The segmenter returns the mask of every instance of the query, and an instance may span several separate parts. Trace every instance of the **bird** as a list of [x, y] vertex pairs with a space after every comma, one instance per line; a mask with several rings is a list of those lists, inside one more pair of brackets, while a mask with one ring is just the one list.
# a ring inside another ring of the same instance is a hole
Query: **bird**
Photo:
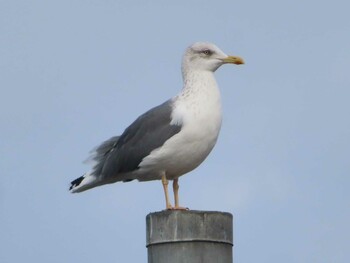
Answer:
[[[227, 55], [214, 44], [207, 42], [196, 42], [186, 49], [183, 56], [181, 69], [182, 69], [183, 86], [179, 93], [158, 106], [154, 107], [138, 117], [121, 135], [113, 137], [105, 141], [93, 150], [90, 158], [94, 163], [92, 169], [80, 177], [72, 181], [69, 190], [73, 193], [79, 193], [98, 186], [119, 182], [160, 180], [164, 190], [166, 209], [188, 209], [179, 205], [179, 177], [198, 167], [207, 157], [216, 143], [221, 128], [222, 118], [221, 95], [214, 74], [219, 67], [225, 64], [233, 64], [240, 65], [245, 63], [242, 57]], [[170, 202], [168, 190], [169, 181], [173, 181], [174, 207]]]

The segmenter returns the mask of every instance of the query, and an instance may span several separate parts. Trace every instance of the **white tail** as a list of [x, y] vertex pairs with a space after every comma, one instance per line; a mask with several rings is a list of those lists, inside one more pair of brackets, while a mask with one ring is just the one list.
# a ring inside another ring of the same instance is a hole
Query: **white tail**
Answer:
[[69, 189], [71, 193], [78, 193], [89, 189], [94, 187], [98, 185], [97, 182], [96, 177], [90, 174], [91, 173], [87, 173], [82, 176], [78, 178], [71, 182], [71, 185]]

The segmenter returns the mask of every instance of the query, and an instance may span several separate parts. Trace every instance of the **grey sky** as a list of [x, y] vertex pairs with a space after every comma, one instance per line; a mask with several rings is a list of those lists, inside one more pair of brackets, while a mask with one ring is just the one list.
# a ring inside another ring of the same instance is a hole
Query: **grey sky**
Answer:
[[180, 202], [194, 210], [226, 210], [234, 214], [234, 262], [293, 262], [349, 263], [350, 231], [349, 187], [350, 183], [350, 73], [349, 1], [187, 1], [183, 3], [158, 1], [65, 0], [57, 1], [4, 1], [0, 3], [0, 131], [0, 166], [2, 173], [0, 185], [0, 262], [146, 262], [145, 235], [145, 215], [164, 208], [164, 198], [160, 182], [116, 184], [73, 195], [68, 192], [69, 182], [90, 168], [82, 163], [92, 148], [107, 138], [119, 134], [140, 114], [176, 94], [181, 88], [180, 62], [184, 49], [195, 41], [211, 41], [228, 54], [243, 56], [246, 62], [244, 66], [223, 66], [216, 74], [223, 98], [224, 121], [218, 143], [209, 157], [198, 169], [180, 179]]

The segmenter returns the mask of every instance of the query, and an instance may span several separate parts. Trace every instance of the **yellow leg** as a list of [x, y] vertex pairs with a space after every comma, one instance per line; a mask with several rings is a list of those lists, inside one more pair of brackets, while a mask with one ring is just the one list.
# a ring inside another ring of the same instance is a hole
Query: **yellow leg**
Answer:
[[179, 191], [178, 179], [174, 179], [173, 182], [173, 189], [174, 195], [175, 205], [175, 209], [179, 207], [179, 202], [178, 189]]
[[166, 209], [171, 209], [173, 208], [170, 203], [169, 199], [168, 190], [168, 180], [166, 178], [165, 173], [163, 173], [162, 178], [161, 178], [164, 191], [166, 202]]
[[179, 188], [178, 179], [174, 179], [173, 182], [173, 189], [174, 195], [175, 205], [174, 209], [177, 210], [189, 210], [188, 208], [184, 207], [180, 207], [179, 204], [179, 197], [178, 192]]

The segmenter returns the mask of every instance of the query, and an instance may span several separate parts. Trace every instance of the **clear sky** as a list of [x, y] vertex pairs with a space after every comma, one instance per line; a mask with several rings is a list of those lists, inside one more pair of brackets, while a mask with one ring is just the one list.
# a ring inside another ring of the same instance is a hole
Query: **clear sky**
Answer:
[[215, 210], [231, 212], [234, 216], [234, 262], [337, 263], [350, 263], [350, 190], [350, 34], [349, 1], [292, 0], [280, 1], [169, 1], [67, 0], [53, 1], [1, 0], [0, 5], [0, 170], [0, 263], [47, 262], [53, 263], [72, 262], [146, 262], [145, 233], [145, 216], [151, 212], [162, 210], [165, 206], [161, 182], [116, 184], [97, 188], [74, 196], [68, 192], [69, 182], [90, 168], [81, 162], [87, 158], [90, 150], [104, 140], [119, 134], [141, 113], [175, 95], [181, 88], [180, 62], [184, 49], [195, 41], [212, 41], [228, 54], [243, 56], [246, 62], [244, 66], [225, 65], [215, 73], [222, 93], [224, 118], [221, 133], [215, 149], [199, 168], [180, 179], [180, 203], [194, 210]]

